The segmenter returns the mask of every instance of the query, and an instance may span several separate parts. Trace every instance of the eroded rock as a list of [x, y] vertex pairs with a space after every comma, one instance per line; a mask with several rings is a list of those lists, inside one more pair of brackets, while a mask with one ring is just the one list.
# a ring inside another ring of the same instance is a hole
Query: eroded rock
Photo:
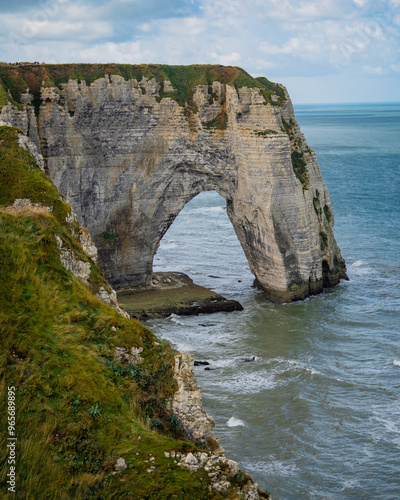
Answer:
[[190, 354], [184, 354], [182, 353], [175, 356], [175, 362], [174, 373], [178, 388], [174, 395], [172, 400], [169, 405], [171, 412], [175, 414], [178, 419], [180, 427], [189, 439], [196, 442], [205, 443], [210, 439], [215, 440], [213, 433], [214, 421], [202, 408], [202, 404], [201, 391], [194, 378], [194, 356]]
[[[99, 250], [98, 261], [111, 285], [116, 289], [151, 287], [153, 258], [163, 235], [187, 202], [202, 191], [215, 190], [227, 199], [227, 212], [248, 260], [250, 268], [267, 297], [278, 302], [288, 302], [321, 292], [324, 287], [336, 285], [345, 274], [345, 264], [333, 235], [334, 219], [328, 191], [323, 183], [315, 154], [308, 146], [295, 118], [292, 104], [284, 86], [279, 87], [284, 99], [274, 97], [267, 103], [260, 88], [240, 87], [215, 81], [210, 85], [198, 85], [193, 90], [194, 109], [190, 111], [170, 97], [160, 99], [160, 88], [173, 95], [174, 90], [170, 82], [157, 82], [154, 78], [128, 81], [117, 75], [105, 76], [88, 85], [72, 79], [60, 88], [41, 87], [42, 100], [37, 121], [32, 106], [26, 105], [22, 111], [9, 103], [0, 112], [4, 121], [21, 128], [45, 154], [44, 168], [75, 211], [82, 225], [88, 227]], [[224, 116], [224, 127], [215, 127], [215, 118]], [[24, 95], [24, 103], [29, 102], [29, 95]]]

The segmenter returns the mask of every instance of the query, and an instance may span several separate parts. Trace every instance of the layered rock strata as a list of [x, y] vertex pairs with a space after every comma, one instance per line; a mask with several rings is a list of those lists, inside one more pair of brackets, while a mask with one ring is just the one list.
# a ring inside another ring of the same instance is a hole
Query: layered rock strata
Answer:
[[153, 258], [166, 231], [187, 202], [202, 191], [215, 190], [227, 200], [227, 212], [248, 260], [250, 268], [268, 298], [280, 302], [296, 300], [322, 291], [323, 287], [333, 286], [345, 277], [345, 265], [333, 233], [334, 218], [328, 191], [323, 183], [314, 151], [309, 148], [295, 118], [291, 101], [284, 87], [275, 84], [276, 91], [266, 95], [258, 79], [253, 86], [215, 81], [194, 86], [190, 100], [183, 105], [176, 96], [180, 91], [168, 80], [158, 81], [154, 78], [127, 79], [112, 73], [89, 83], [72, 79], [58, 86], [41, 86], [37, 117], [32, 106], [33, 96], [28, 90], [21, 96], [22, 110], [10, 103], [2, 107], [1, 117], [4, 121], [20, 127], [40, 148], [45, 160], [44, 168], [71, 205], [82, 225], [88, 227], [99, 250], [98, 261], [108, 280], [116, 290], [151, 287]]

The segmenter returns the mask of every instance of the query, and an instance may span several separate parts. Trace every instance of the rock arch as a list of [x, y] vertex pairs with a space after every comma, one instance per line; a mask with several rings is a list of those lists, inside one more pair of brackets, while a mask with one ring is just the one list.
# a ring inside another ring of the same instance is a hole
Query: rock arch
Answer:
[[28, 104], [24, 112], [14, 111], [11, 104], [3, 108], [4, 118], [24, 129], [38, 145], [46, 144], [46, 170], [77, 213], [81, 223], [88, 227], [99, 249], [99, 263], [111, 284], [117, 289], [150, 286], [153, 258], [162, 237], [186, 203], [202, 191], [215, 190], [227, 200], [227, 212], [248, 260], [250, 268], [268, 298], [280, 302], [300, 299], [334, 285], [345, 275], [345, 265], [333, 234], [334, 219], [328, 192], [322, 181], [315, 154], [308, 146], [295, 119], [291, 102], [285, 88], [267, 98], [258, 87], [216, 82], [198, 85], [193, 89], [191, 101], [183, 106], [173, 95], [176, 91], [169, 81], [159, 82], [155, 79], [128, 80], [116, 75], [106, 76], [88, 84], [71, 79], [61, 87], [41, 88], [42, 103], [37, 120]]

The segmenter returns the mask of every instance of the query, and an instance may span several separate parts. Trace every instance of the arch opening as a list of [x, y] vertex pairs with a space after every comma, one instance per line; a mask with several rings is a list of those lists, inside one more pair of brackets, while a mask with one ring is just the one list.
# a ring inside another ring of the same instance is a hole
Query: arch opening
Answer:
[[249, 265], [242, 247], [227, 213], [226, 199], [214, 190], [201, 192], [192, 198], [183, 208], [165, 233], [161, 240], [153, 262], [153, 271], [157, 273], [173, 271], [185, 273], [197, 284], [216, 291], [230, 298], [235, 298], [252, 284], [254, 277], [250, 270]]

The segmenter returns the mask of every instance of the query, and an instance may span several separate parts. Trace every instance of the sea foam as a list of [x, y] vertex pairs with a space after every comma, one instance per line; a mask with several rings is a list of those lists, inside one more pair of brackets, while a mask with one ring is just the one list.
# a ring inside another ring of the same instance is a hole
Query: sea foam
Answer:
[[245, 425], [243, 421], [234, 417], [231, 417], [227, 422], [228, 427], [234, 427], [243, 426]]

